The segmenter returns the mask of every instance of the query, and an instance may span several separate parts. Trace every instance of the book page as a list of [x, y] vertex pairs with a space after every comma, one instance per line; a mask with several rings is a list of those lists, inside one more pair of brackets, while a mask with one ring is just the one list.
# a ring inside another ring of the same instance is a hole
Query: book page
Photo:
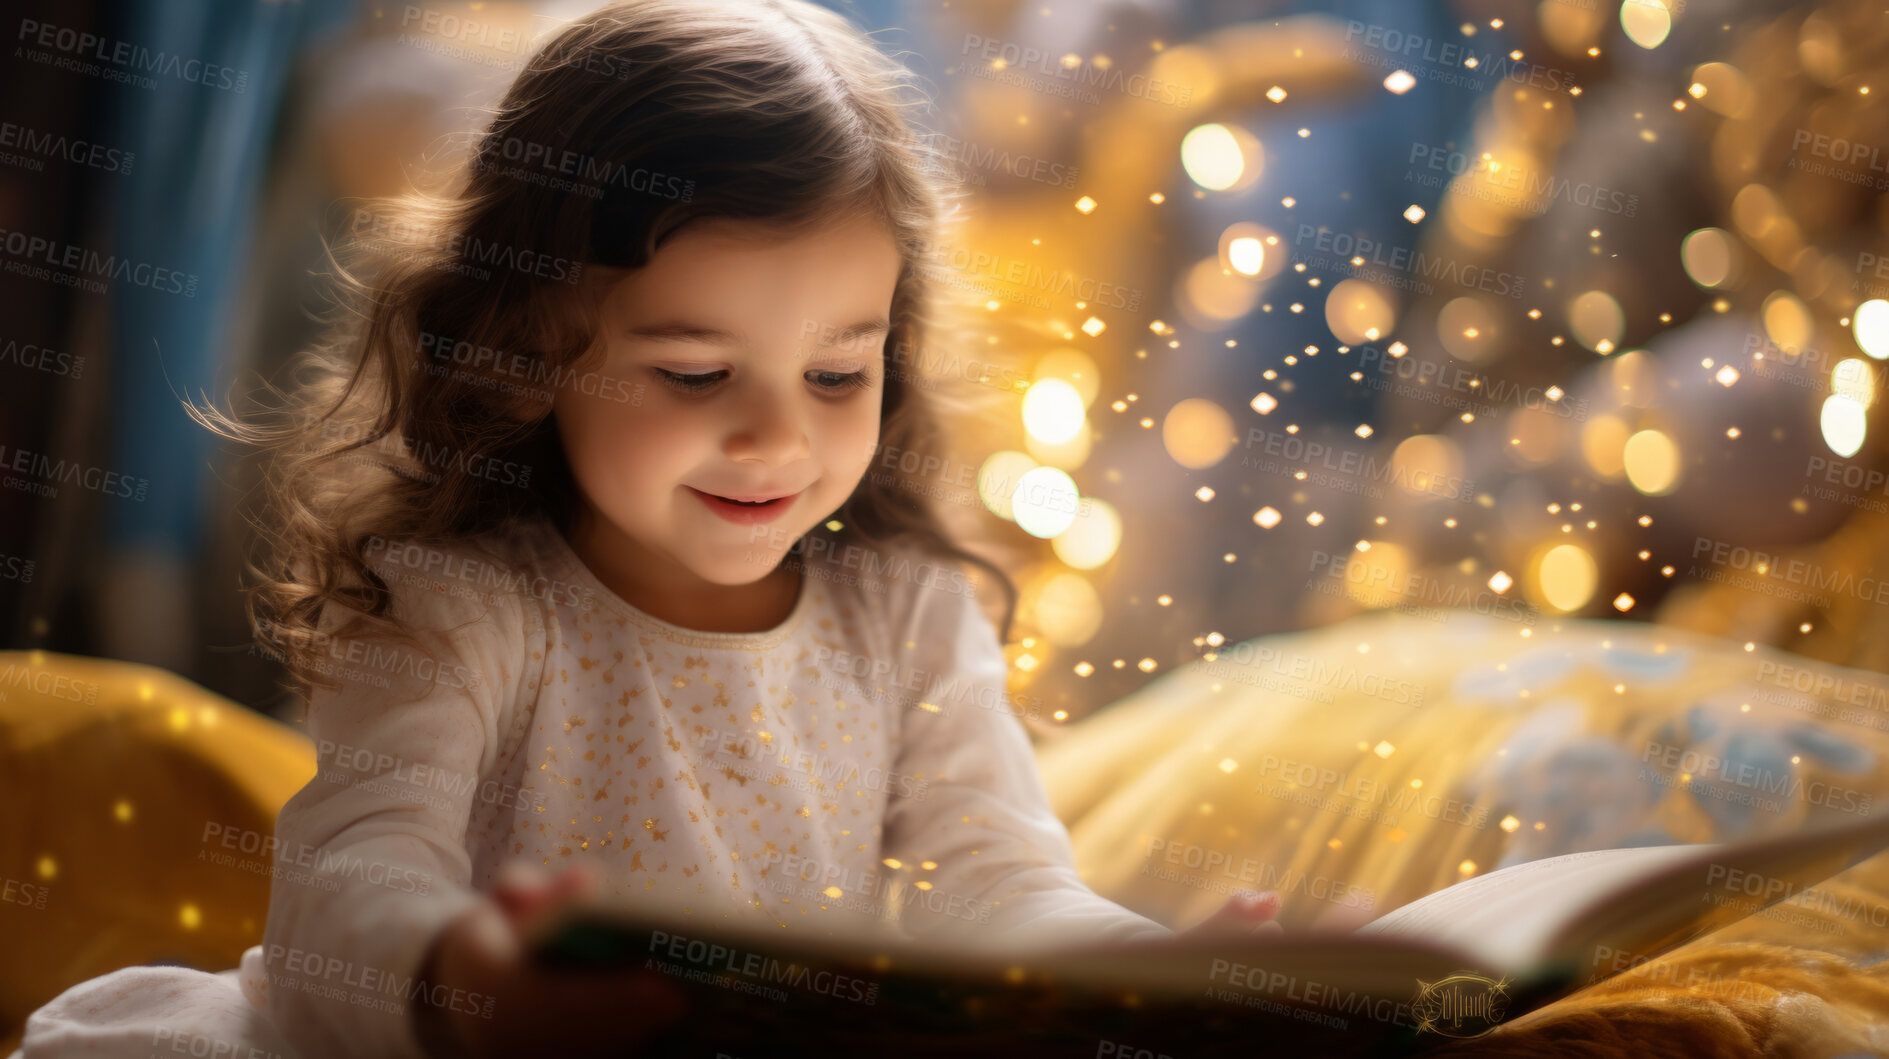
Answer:
[[1586, 905], [1585, 897], [1636, 882], [1669, 866], [1698, 856], [1699, 846], [1663, 846], [1580, 852], [1518, 864], [1464, 881], [1411, 902], [1359, 928], [1355, 933], [1366, 935], [1398, 935], [1419, 938], [1480, 954], [1490, 966], [1513, 972], [1524, 971], [1548, 955], [1549, 941], [1568, 927]]
[[1825, 827], [1742, 843], [1687, 846], [1698, 855], [1620, 889], [1595, 895], [1547, 946], [1548, 956], [1576, 971], [1583, 983], [1604, 979], [1800, 893], [1881, 851], [1889, 842], [1889, 820], [1878, 819], [1836, 828]]

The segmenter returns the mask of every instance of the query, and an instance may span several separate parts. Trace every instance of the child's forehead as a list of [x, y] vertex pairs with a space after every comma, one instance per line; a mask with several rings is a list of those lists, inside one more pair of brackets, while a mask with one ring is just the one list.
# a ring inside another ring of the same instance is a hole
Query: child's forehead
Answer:
[[605, 295], [606, 303], [618, 311], [638, 313], [685, 311], [689, 306], [714, 307], [718, 312], [741, 311], [743, 304], [727, 304], [728, 295], [740, 295], [750, 307], [765, 308], [769, 303], [836, 304], [836, 311], [855, 301], [867, 304], [890, 297], [903, 262], [890, 230], [874, 218], [847, 218], [788, 232], [762, 222], [712, 218], [695, 222], [663, 244], [645, 267], [625, 272]]

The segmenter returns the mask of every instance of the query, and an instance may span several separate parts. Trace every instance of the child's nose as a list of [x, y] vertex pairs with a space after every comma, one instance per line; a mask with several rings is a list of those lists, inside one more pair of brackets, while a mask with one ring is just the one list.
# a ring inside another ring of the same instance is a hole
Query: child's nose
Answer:
[[792, 401], [772, 392], [760, 392], [744, 403], [735, 413], [737, 418], [731, 422], [724, 448], [730, 459], [738, 461], [758, 461], [769, 466], [781, 466], [811, 455], [811, 445], [803, 415]]

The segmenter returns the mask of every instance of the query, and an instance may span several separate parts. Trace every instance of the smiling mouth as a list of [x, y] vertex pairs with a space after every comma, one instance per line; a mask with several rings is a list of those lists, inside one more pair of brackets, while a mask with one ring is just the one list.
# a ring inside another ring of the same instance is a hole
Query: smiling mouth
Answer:
[[713, 513], [723, 519], [741, 525], [750, 525], [771, 521], [780, 517], [795, 504], [801, 492], [782, 496], [768, 497], [762, 496], [732, 497], [712, 494], [686, 486]]

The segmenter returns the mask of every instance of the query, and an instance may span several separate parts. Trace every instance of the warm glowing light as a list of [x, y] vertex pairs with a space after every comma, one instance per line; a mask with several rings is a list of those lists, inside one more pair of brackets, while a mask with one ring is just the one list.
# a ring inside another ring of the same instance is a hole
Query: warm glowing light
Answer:
[[1594, 559], [1578, 545], [1563, 544], [1546, 551], [1537, 568], [1537, 582], [1542, 599], [1552, 607], [1563, 612], [1572, 612], [1584, 606], [1591, 598], [1597, 583], [1598, 569]]
[[1834, 394], [1825, 399], [1821, 413], [1821, 431], [1826, 444], [1839, 456], [1850, 457], [1860, 450], [1867, 433], [1866, 409], [1863, 404], [1848, 396]]
[[1629, 39], [1642, 48], [1650, 50], [1656, 48], [1666, 40], [1672, 29], [1672, 17], [1663, 0], [1624, 0], [1620, 8], [1619, 17], [1622, 27]]
[[1696, 230], [1685, 237], [1681, 245], [1681, 257], [1684, 270], [1694, 283], [1705, 288], [1714, 288], [1726, 282], [1731, 277], [1733, 248], [1729, 235], [1722, 229], [1709, 227]]
[[1028, 454], [1012, 450], [1004, 450], [991, 454], [980, 467], [977, 485], [978, 494], [987, 509], [999, 517], [1008, 520], [1014, 520], [1011, 498], [1021, 477], [1040, 465]]
[[1398, 69], [1384, 79], [1383, 86], [1392, 93], [1401, 95], [1410, 90], [1417, 82], [1415, 77], [1406, 70]]
[[1844, 396], [1866, 408], [1874, 402], [1874, 377], [1867, 361], [1857, 358], [1847, 358], [1839, 363], [1832, 371], [1832, 393]]
[[1861, 304], [1854, 314], [1852, 328], [1855, 340], [1860, 349], [1875, 360], [1889, 358], [1889, 302], [1882, 299], [1872, 299]]
[[1350, 345], [1362, 344], [1392, 331], [1396, 323], [1395, 307], [1390, 297], [1381, 286], [1358, 278], [1348, 278], [1335, 285], [1326, 297], [1325, 314], [1328, 327], [1340, 342]]
[[1624, 314], [1618, 302], [1606, 291], [1592, 290], [1579, 295], [1570, 304], [1568, 312], [1570, 326], [1577, 341], [1590, 350], [1604, 354], [1612, 352], [1618, 345], [1624, 330]]
[[1026, 603], [1029, 609], [1025, 616], [1051, 644], [1062, 647], [1078, 647], [1092, 639], [1101, 626], [1103, 617], [1102, 601], [1094, 587], [1083, 577], [1074, 573], [1064, 572], [1051, 577], [1041, 585]]
[[1628, 480], [1637, 490], [1647, 495], [1661, 495], [1671, 492], [1678, 482], [1681, 466], [1680, 453], [1675, 443], [1659, 430], [1650, 429], [1637, 432], [1627, 439], [1622, 456], [1623, 464]]
[[1237, 441], [1232, 417], [1215, 402], [1202, 398], [1190, 398], [1177, 403], [1164, 418], [1162, 429], [1163, 444], [1171, 458], [1181, 465], [1191, 469], [1202, 469], [1217, 464]]
[[1196, 127], [1183, 136], [1181, 147], [1182, 164], [1189, 177], [1204, 189], [1218, 191], [1233, 188], [1241, 182], [1247, 168], [1240, 138], [1227, 126], [1217, 122]]
[[1107, 563], [1117, 551], [1122, 537], [1122, 520], [1113, 506], [1099, 499], [1089, 497], [1080, 507], [1069, 528], [1052, 539], [1052, 549], [1064, 564], [1079, 570], [1095, 569]]
[[1250, 401], [1250, 406], [1261, 415], [1269, 415], [1278, 405], [1278, 401], [1268, 393], [1260, 392]]
[[1084, 402], [1075, 387], [1062, 379], [1046, 378], [1035, 381], [1023, 397], [1022, 414], [1025, 428], [1032, 437], [1054, 445], [1072, 439], [1085, 423]]
[[1263, 268], [1265, 261], [1265, 248], [1260, 239], [1251, 236], [1236, 238], [1230, 242], [1228, 248], [1229, 260], [1235, 271], [1248, 276], [1257, 276]]
[[1052, 538], [1066, 531], [1073, 523], [1080, 499], [1079, 491], [1070, 476], [1057, 468], [1039, 466], [1018, 477], [1011, 499], [1011, 505], [1017, 525], [1032, 535], [1041, 538]]
[[1262, 508], [1254, 514], [1253, 521], [1262, 528], [1267, 529], [1273, 528], [1281, 522], [1282, 516], [1280, 512], [1271, 506], [1267, 506]]

